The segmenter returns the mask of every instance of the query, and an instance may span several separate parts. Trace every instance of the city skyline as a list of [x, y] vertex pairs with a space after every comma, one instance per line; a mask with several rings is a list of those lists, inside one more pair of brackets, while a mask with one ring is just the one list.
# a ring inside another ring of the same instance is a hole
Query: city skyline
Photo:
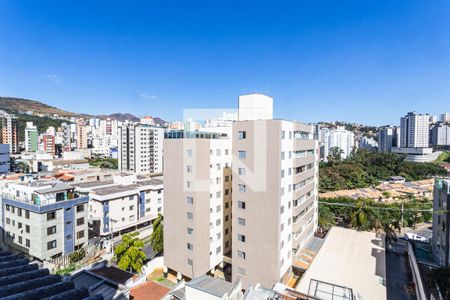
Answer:
[[22, 3], [4, 0], [0, 15], [0, 95], [33, 99], [74, 112], [100, 114], [127, 112], [137, 115], [154, 115], [170, 121], [181, 120], [184, 108], [198, 108], [237, 107], [237, 95], [256, 92], [272, 95], [277, 103], [274, 116], [278, 118], [314, 122], [339, 120], [374, 125], [399, 124], [398, 116], [410, 111], [437, 114], [450, 110], [442, 105], [450, 96], [448, 86], [450, 59], [448, 54], [449, 3], [440, 0], [432, 3], [400, 1], [379, 6], [373, 3], [351, 1], [337, 4], [327, 1], [312, 5], [291, 2], [280, 5], [266, 3], [224, 4], [217, 6], [176, 3], [180, 9], [174, 10], [164, 4], [136, 3], [132, 5], [95, 3], [86, 8], [86, 3]]

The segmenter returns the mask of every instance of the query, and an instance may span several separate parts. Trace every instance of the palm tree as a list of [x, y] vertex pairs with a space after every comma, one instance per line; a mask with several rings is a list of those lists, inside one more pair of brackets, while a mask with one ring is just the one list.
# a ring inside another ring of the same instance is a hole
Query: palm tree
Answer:
[[325, 230], [327, 230], [331, 228], [331, 227], [335, 225], [334, 215], [330, 208], [324, 205], [319, 205], [319, 216], [318, 223], [321, 228]]
[[153, 231], [150, 238], [150, 242], [155, 255], [161, 254], [163, 251], [163, 247], [164, 247], [163, 243], [164, 239], [163, 232], [163, 216], [159, 213], [158, 216], [153, 222]]
[[146, 254], [141, 250], [144, 245], [143, 241], [136, 237], [139, 233], [135, 232], [134, 233], [123, 235], [122, 241], [118, 247], [114, 251], [114, 256], [117, 262], [120, 269], [132, 271], [139, 273], [141, 272], [144, 260], [146, 259]]
[[362, 199], [358, 199], [356, 203], [356, 209], [352, 211], [351, 216], [351, 225], [358, 230], [363, 230], [372, 229], [373, 227], [373, 218], [374, 214], [371, 208], [367, 207], [366, 204], [366, 200]]

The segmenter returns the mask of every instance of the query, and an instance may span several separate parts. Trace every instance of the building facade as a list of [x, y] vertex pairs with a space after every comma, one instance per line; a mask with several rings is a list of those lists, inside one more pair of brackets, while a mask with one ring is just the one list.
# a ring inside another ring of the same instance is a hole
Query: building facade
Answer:
[[321, 128], [321, 136], [322, 140], [321, 141], [323, 145], [323, 152], [321, 155], [325, 161], [326, 161], [331, 149], [336, 147], [342, 150], [341, 157], [344, 159], [348, 157], [352, 152], [355, 146], [355, 137], [352, 131], [345, 130], [345, 126], [337, 126], [337, 128]]
[[164, 246], [165, 252], [164, 262], [169, 269], [189, 278], [199, 276], [215, 269], [219, 265], [223, 262], [223, 256], [231, 251], [231, 153], [231, 139], [224, 134], [207, 132], [193, 132], [175, 131], [166, 133], [164, 141], [164, 163], [165, 167], [164, 178], [165, 182], [164, 199]]
[[83, 119], [78, 119], [76, 123], [76, 134], [77, 136], [76, 141], [76, 145], [77, 149], [87, 149], [88, 147], [88, 127]]
[[40, 260], [52, 258], [71, 253], [88, 241], [87, 209], [88, 197], [77, 197], [72, 186], [56, 181], [32, 181], [30, 182], [14, 182], [6, 183], [2, 188], [1, 204], [2, 214], [1, 222], [2, 226], [2, 240], [5, 244]]
[[19, 145], [18, 121], [16, 117], [12, 115], [5, 115], [2, 119], [2, 143], [4, 144], [8, 144], [10, 147], [10, 152], [11, 154], [15, 154], [20, 152]]
[[28, 152], [36, 152], [38, 149], [38, 132], [37, 127], [33, 125], [33, 122], [28, 122], [26, 123], [25, 134], [25, 151]]
[[0, 174], [5, 174], [9, 173], [10, 169], [10, 149], [9, 145], [5, 144], [0, 144]]
[[437, 124], [431, 128], [430, 135], [430, 142], [432, 146], [450, 146], [450, 125], [439, 123], [441, 124]]
[[118, 162], [119, 170], [127, 171], [131, 171], [135, 173], [160, 173], [163, 169], [163, 150], [164, 128], [152, 126], [145, 124], [129, 124], [131, 123], [118, 127], [119, 137]]
[[106, 236], [119, 233], [125, 230], [139, 228], [145, 226], [149, 226], [152, 221], [157, 218], [158, 214], [163, 214], [163, 182], [161, 178], [157, 178], [138, 180], [135, 175], [123, 176], [118, 175], [114, 178], [113, 182], [105, 182], [99, 181], [95, 182], [76, 184], [77, 190], [81, 193], [89, 195], [89, 222], [93, 231], [100, 236]]
[[432, 252], [434, 260], [442, 267], [450, 267], [450, 210], [450, 180], [436, 179], [434, 188], [433, 209], [433, 219]]
[[233, 167], [232, 196], [233, 200], [232, 213], [233, 242], [232, 247], [232, 275], [234, 279], [240, 276], [244, 287], [258, 283], [270, 287], [285, 279], [290, 272], [295, 255], [302, 249], [313, 235], [317, 227], [318, 210], [317, 205], [318, 162], [319, 158], [318, 141], [314, 139], [314, 126], [282, 120], [252, 120], [235, 122], [233, 126]]
[[401, 126], [400, 133], [400, 148], [427, 148], [429, 145], [429, 128], [430, 116], [427, 114], [418, 114], [415, 112], [409, 112], [406, 116], [401, 118], [400, 122]]
[[400, 128], [395, 126], [383, 126], [385, 127], [381, 127], [378, 131], [378, 150], [381, 152], [392, 152], [392, 148], [397, 147], [399, 147], [400, 142]]

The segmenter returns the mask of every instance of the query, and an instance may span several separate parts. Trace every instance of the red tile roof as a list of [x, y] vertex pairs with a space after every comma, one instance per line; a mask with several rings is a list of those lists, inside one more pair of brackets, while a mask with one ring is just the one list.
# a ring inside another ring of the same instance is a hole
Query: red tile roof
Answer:
[[164, 295], [170, 291], [170, 289], [159, 284], [151, 281], [142, 284], [138, 286], [131, 289], [130, 294], [130, 299], [139, 300], [160, 300]]

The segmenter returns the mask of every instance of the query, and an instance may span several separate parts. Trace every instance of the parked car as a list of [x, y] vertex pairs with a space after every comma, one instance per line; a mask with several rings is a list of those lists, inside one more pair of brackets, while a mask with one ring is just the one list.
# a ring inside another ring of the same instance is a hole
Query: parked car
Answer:
[[414, 240], [424, 242], [428, 242], [428, 239], [425, 237], [412, 232], [410, 233], [405, 233], [405, 238], [412, 240]]

